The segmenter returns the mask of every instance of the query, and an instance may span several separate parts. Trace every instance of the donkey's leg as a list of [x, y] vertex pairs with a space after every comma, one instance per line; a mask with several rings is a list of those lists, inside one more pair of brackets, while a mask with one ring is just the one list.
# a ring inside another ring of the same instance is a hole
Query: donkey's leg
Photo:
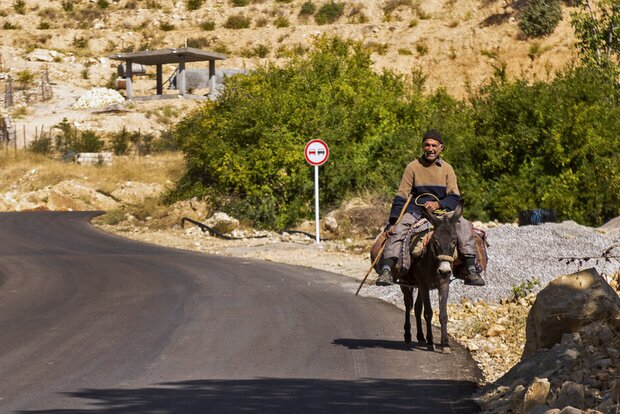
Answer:
[[425, 338], [422, 326], [423, 297], [422, 290], [418, 287], [415, 304], [415, 309], [416, 327], [417, 333], [416, 338], [417, 336], [418, 345], [425, 346], [427, 342]]
[[406, 343], [410, 343], [412, 338], [411, 331], [410, 315], [413, 307], [413, 288], [400, 286], [404, 296], [405, 312], [404, 335], [404, 340]]
[[451, 352], [447, 330], [448, 316], [447, 308], [447, 304], [449, 293], [449, 278], [441, 278], [438, 288], [439, 298], [439, 316], [441, 328], [441, 346], [444, 353], [449, 353]]
[[430, 293], [427, 287], [426, 289], [425, 287], [423, 296], [424, 300], [424, 317], [426, 324], [426, 336], [428, 344], [427, 345], [427, 349], [433, 351], [435, 350], [432, 329], [432, 322], [433, 312], [430, 299]]

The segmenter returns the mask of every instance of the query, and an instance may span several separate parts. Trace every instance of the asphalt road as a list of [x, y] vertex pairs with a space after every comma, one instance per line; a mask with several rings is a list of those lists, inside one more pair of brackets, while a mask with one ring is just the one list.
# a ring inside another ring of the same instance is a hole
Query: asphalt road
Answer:
[[307, 268], [200, 254], [129, 241], [98, 231], [87, 222], [93, 213], [27, 212], [0, 214], [0, 413], [331, 413], [473, 413], [478, 409], [470, 400], [479, 372], [466, 352], [455, 345], [451, 355], [419, 349], [402, 343], [403, 312], [378, 300], [353, 296], [358, 283], [346, 277]]

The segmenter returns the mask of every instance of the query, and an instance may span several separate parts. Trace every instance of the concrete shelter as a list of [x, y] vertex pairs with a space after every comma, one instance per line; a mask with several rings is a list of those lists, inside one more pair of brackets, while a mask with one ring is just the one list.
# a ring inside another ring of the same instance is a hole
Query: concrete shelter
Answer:
[[125, 63], [125, 72], [124, 76], [126, 83], [125, 87], [126, 91], [126, 96], [128, 100], [134, 99], [132, 91], [132, 65], [136, 64], [147, 66], [156, 65], [156, 96], [150, 97], [138, 97], [142, 99], [161, 99], [167, 96], [163, 94], [163, 79], [162, 68], [164, 64], [177, 64], [176, 85], [180, 95], [184, 97], [198, 98], [198, 96], [192, 96], [187, 94], [186, 85], [186, 63], [208, 61], [209, 65], [209, 70], [208, 68], [210, 89], [212, 93], [215, 86], [215, 60], [226, 60], [226, 55], [219, 53], [206, 51], [194, 48], [186, 47], [182, 48], [171, 48], [152, 51], [141, 51], [115, 54], [108, 56], [111, 59], [121, 61]]

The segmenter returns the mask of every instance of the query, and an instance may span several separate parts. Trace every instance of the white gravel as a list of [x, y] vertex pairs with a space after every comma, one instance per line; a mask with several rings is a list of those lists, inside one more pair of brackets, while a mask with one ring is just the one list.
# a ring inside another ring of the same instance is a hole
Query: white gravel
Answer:
[[[615, 246], [611, 253], [615, 256], [620, 256], [620, 230], [613, 229], [608, 232], [580, 225], [570, 221], [560, 223], [550, 223], [517, 227], [513, 225], [501, 225], [494, 228], [486, 229], [489, 246], [488, 250], [490, 258], [484, 279], [488, 283], [483, 287], [466, 286], [458, 279], [451, 284], [449, 303], [457, 303], [466, 297], [472, 301], [481, 300], [493, 302], [513, 296], [513, 287], [518, 286], [527, 281], [539, 280], [540, 285], [534, 286], [533, 291], [537, 292], [558, 276], [575, 272], [590, 267], [595, 267], [601, 275], [611, 276], [620, 270], [620, 259], [610, 259], [609, 261], [592, 259], [579, 265], [578, 261], [566, 264], [566, 260], [558, 260], [565, 257], [597, 257], [610, 247]], [[398, 286], [384, 287], [367, 286], [360, 292], [366, 296], [377, 297], [398, 305], [402, 304], [402, 294]], [[432, 295], [434, 306], [438, 304], [436, 290]]]

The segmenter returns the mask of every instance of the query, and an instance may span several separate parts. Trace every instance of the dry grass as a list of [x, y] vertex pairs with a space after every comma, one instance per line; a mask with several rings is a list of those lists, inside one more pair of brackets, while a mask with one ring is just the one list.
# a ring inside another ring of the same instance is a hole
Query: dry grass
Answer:
[[145, 183], [158, 183], [170, 187], [181, 175], [184, 168], [182, 154], [178, 153], [170, 153], [139, 158], [124, 156], [115, 157], [112, 166], [102, 166], [80, 165], [31, 153], [23, 150], [13, 151], [0, 151], [0, 191], [7, 191], [13, 188], [23, 191], [33, 191], [68, 180], [75, 180], [82, 183], [87, 183], [92, 187], [103, 192], [112, 192], [121, 183], [128, 181], [135, 181]]

